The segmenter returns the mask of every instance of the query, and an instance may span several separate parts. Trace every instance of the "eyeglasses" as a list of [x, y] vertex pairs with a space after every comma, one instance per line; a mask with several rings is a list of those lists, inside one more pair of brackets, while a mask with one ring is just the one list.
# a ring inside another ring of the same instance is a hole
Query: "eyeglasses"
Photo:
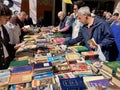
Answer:
[[75, 10], [77, 10], [77, 8], [72, 9]]

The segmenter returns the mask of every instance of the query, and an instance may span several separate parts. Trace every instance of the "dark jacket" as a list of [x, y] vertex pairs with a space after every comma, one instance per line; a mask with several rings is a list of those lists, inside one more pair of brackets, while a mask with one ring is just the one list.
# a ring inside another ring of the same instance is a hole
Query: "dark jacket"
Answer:
[[[117, 53], [116, 44], [115, 46], [114, 38], [112, 34], [111, 29], [108, 23], [104, 20], [98, 17], [93, 17], [95, 18], [94, 21], [93, 25], [88, 29], [85, 25], [82, 27], [77, 38], [67, 41], [64, 42], [64, 44], [71, 45], [75, 44], [82, 41], [86, 47], [88, 47], [89, 50], [92, 50], [89, 45], [88, 42], [88, 40], [91, 40], [89, 39], [94, 38], [96, 42], [96, 43], [100, 45], [103, 52], [107, 60], [115, 60]], [[111, 56], [111, 49], [113, 54], [114, 51], [112, 50], [115, 49], [115, 51], [114, 55], [112, 54]]]
[[[5, 46], [8, 52], [8, 54], [10, 55], [11, 51], [10, 50], [11, 49], [9, 42], [11, 40], [9, 39], [9, 35], [6, 29], [4, 28], [4, 26], [2, 26], [2, 31], [3, 31], [4, 40], [3, 41], [0, 39], [0, 69], [2, 69], [2, 68], [7, 68], [9, 64], [9, 62], [10, 62], [11, 58], [9, 57], [9, 61], [7, 61], [5, 60], [6, 58], [4, 57], [3, 46], [2, 44], [4, 44], [4, 46]], [[1, 36], [0, 37], [1, 38]], [[0, 34], [1, 35], [1, 34]], [[4, 43], [3, 43], [4, 42]], [[5, 64], [5, 65], [4, 65]]]
[[[64, 28], [68, 18], [67, 16], [65, 17], [64, 18], [64, 19], [60, 21], [59, 25], [61, 30], [62, 29]], [[67, 30], [63, 32], [60, 33], [64, 34], [68, 34], [72, 35], [72, 27], [70, 25], [69, 30]]]

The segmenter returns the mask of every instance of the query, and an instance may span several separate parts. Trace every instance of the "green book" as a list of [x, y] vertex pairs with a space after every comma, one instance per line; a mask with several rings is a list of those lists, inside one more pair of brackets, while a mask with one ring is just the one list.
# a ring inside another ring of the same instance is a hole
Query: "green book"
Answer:
[[75, 46], [75, 49], [80, 53], [86, 51], [88, 51], [88, 48], [84, 46]]
[[103, 69], [111, 74], [115, 74], [118, 67], [119, 69], [120, 67], [120, 61], [114, 61], [110, 62], [104, 62], [102, 68]]
[[24, 60], [20, 61], [12, 61], [9, 66], [9, 67], [13, 67], [20, 66], [28, 65], [28, 60]]

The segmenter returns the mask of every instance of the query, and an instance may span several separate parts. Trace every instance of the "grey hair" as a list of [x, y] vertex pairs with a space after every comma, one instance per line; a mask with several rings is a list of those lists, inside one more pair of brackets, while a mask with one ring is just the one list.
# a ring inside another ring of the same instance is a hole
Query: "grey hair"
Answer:
[[90, 8], [87, 6], [83, 6], [85, 7], [81, 7], [78, 11], [78, 14], [82, 15], [86, 14], [91, 15]]

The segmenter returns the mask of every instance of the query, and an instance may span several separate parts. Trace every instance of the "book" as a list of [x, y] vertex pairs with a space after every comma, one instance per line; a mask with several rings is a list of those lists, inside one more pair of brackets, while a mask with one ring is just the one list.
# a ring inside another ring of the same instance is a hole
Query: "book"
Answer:
[[66, 53], [66, 55], [65, 56], [68, 62], [70, 61], [79, 60], [80, 58], [80, 54], [76, 53]]
[[62, 79], [60, 79], [61, 90], [85, 90], [86, 88], [86, 87], [82, 79], [83, 78], [76, 77], [76, 78]]
[[37, 80], [45, 78], [53, 77], [54, 76], [53, 72], [43, 72], [41, 73], [34, 73], [33, 76], [33, 80]]
[[88, 86], [91, 87], [98, 87], [96, 86], [106, 87], [110, 86], [110, 84], [108, 79], [100, 79], [98, 80], [93, 80], [88, 82]]
[[54, 73], [61, 73], [70, 71], [70, 68], [67, 62], [60, 62], [58, 63], [53, 63], [52, 62], [53, 66]]
[[36, 87], [41, 85], [54, 84], [55, 84], [55, 80], [54, 77], [48, 77], [50, 78], [45, 78], [37, 80], [32, 80], [32, 87]]
[[9, 67], [10, 69], [10, 67], [13, 68], [11, 67], [21, 66], [28, 65], [28, 60], [24, 60], [20, 61], [11, 61]]
[[62, 55], [58, 55], [56, 56], [48, 57], [48, 62], [64, 62], [66, 60], [64, 56]]
[[23, 83], [12, 85], [11, 85], [9, 90], [32, 90], [32, 87], [31, 82], [27, 82], [29, 83]]
[[113, 76], [111, 81], [117, 86], [120, 88], [120, 78]]
[[26, 72], [30, 73], [34, 70], [33, 69], [32, 65], [27, 65], [25, 66], [21, 66], [12, 68], [11, 70], [11, 74], [16, 74], [19, 73], [17, 74], [22, 73], [26, 73]]
[[55, 42], [58, 44], [62, 44], [65, 40], [65, 38], [55, 38]]
[[86, 52], [81, 52], [81, 54], [85, 59], [86, 60], [91, 60], [98, 59], [98, 55], [99, 56], [97, 52], [93, 51], [88, 51]]
[[37, 86], [32, 88], [32, 90], [54, 90], [53, 87], [53, 85], [51, 84], [45, 84], [47, 85], [43, 85]]
[[89, 87], [89, 85], [87, 83], [90, 81], [103, 79], [105, 78], [102, 76], [86, 76], [82, 78], [84, 79], [83, 80], [86, 86]]
[[45, 63], [40, 63], [34, 64], [34, 71], [47, 71], [52, 70], [52, 63], [50, 62], [43, 62]]
[[14, 84], [25, 83], [33, 81], [32, 80], [32, 73], [20, 73], [18, 74], [12, 74], [10, 77], [9, 84], [8, 82], [9, 85]]
[[89, 70], [89, 69], [86, 63], [72, 63], [74, 64], [69, 64], [71, 72], [72, 71], [85, 71]]
[[77, 51], [79, 53], [86, 51], [88, 51], [88, 48], [84, 46], [72, 46], [68, 47], [68, 48], [74, 51]]
[[115, 75], [117, 68], [119, 68], [120, 66], [120, 61], [113, 61], [111, 62], [104, 62], [102, 66], [102, 69], [110, 73], [111, 74]]
[[4, 85], [7, 85], [9, 81], [10, 73], [10, 71], [6, 69], [4, 70], [0, 70], [0, 87]]

